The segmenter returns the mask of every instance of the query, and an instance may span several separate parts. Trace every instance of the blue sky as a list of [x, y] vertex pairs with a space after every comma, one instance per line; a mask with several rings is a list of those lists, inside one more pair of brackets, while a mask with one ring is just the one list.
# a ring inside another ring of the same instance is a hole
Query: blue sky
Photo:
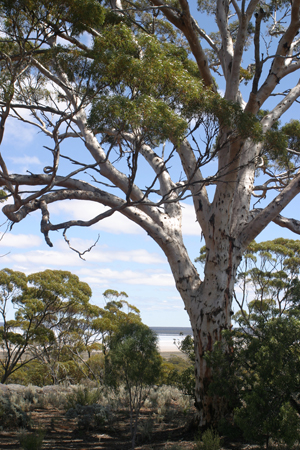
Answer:
[[[47, 246], [40, 232], [40, 212], [35, 212], [4, 235], [0, 243], [0, 250], [2, 266], [22, 271], [28, 274], [44, 270], [48, 268], [68, 270], [78, 275], [80, 279], [89, 283], [93, 291], [92, 303], [103, 305], [102, 293], [108, 288], [127, 292], [129, 301], [140, 309], [143, 321], [149, 326], [189, 326], [188, 315], [184, 310], [182, 301], [176, 289], [166, 258], [154, 241], [141, 229], [118, 213], [88, 229], [74, 228], [67, 233], [72, 246], [83, 250], [92, 245], [100, 233], [100, 238], [95, 248], [85, 255], [86, 261], [80, 260], [77, 254], [69, 249], [60, 232], [52, 233], [51, 237], [54, 244], [52, 249]], [[45, 166], [51, 164], [51, 155], [43, 147], [48, 141], [32, 127], [11, 119], [8, 122], [1, 151], [11, 173], [24, 173], [28, 170], [33, 173], [40, 173]], [[71, 218], [91, 218], [101, 210], [101, 206], [75, 201], [68, 201], [50, 206], [52, 222], [57, 222]], [[196, 222], [191, 202], [187, 199], [183, 204], [183, 229], [185, 242], [192, 260], [198, 256], [200, 248], [205, 244], [201, 239], [201, 230]], [[261, 234], [257, 240], [262, 241], [276, 238], [280, 236], [294, 239], [298, 237], [287, 230], [271, 224]], [[299, 199], [295, 198], [282, 214], [300, 220]], [[286, 116], [285, 120], [299, 117], [299, 105], [295, 105]], [[286, 87], [293, 86], [297, 75], [292, 75], [287, 82]], [[180, 169], [175, 159], [171, 163], [175, 172], [179, 173]], [[2, 233], [6, 229], [5, 218], [1, 212]], [[73, 140], [68, 143], [76, 153], [79, 150]], [[203, 16], [197, 12], [196, 16], [200, 26]], [[251, 85], [244, 88], [245, 94]], [[147, 177], [143, 171], [141, 177]], [[246, 63], [246, 68], [251, 58]]]

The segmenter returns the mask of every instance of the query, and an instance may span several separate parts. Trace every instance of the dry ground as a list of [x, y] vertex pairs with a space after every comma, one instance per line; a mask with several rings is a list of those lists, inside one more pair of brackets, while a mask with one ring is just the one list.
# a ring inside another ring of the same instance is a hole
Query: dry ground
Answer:
[[[78, 429], [77, 424], [77, 419], [66, 419], [64, 411], [54, 408], [49, 408], [45, 409], [35, 409], [31, 414], [33, 424], [32, 430], [40, 428], [46, 431], [42, 449], [63, 450], [69, 450], [73, 449], [82, 450], [129, 450], [131, 446], [129, 431], [129, 419], [126, 411], [120, 411], [113, 424], [102, 426], [101, 429], [85, 430]], [[136, 450], [155, 450], [172, 448], [175, 443], [180, 444], [180, 449], [194, 449], [194, 432], [189, 430], [186, 424], [187, 418], [183, 413], [178, 413], [178, 416], [173, 418], [169, 423], [164, 422], [156, 423], [151, 434], [151, 442], [138, 443]], [[8, 430], [0, 432], [0, 450], [16, 450], [21, 448], [19, 444], [18, 437], [19, 430]], [[143, 410], [141, 416], [141, 424], [149, 419], [149, 411]]]

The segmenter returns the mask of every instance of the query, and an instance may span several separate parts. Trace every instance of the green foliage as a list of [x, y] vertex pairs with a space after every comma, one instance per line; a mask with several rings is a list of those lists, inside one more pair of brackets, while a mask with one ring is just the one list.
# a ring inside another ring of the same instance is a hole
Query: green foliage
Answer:
[[18, 437], [20, 444], [21, 447], [25, 450], [39, 450], [42, 448], [43, 442], [45, 436], [45, 432], [40, 429], [32, 433], [30, 433], [24, 430], [20, 433]]
[[105, 359], [103, 353], [101, 352], [102, 353], [92, 354], [90, 357], [86, 362], [88, 369], [88, 374], [89, 378], [94, 377], [92, 378], [96, 377], [96, 380], [103, 380], [104, 376], [105, 364]]
[[[171, 136], [177, 139], [182, 138], [187, 129], [187, 123], [183, 114], [187, 114], [193, 99], [203, 98], [205, 94], [203, 90], [201, 81], [193, 63], [187, 59], [187, 53], [182, 49], [168, 43], [161, 43], [153, 36], [140, 34], [133, 40], [131, 31], [124, 23], [110, 28], [106, 28], [101, 37], [96, 39], [93, 51], [94, 63], [91, 69], [98, 76], [94, 83], [98, 86], [109, 84], [115, 91], [114, 95], [107, 96], [106, 90], [95, 98], [89, 120], [90, 127], [100, 130], [108, 126], [123, 131], [140, 129], [146, 142], [153, 138], [158, 143]], [[126, 95], [126, 86], [131, 94]], [[138, 57], [142, 53], [144, 57]]]
[[190, 364], [181, 374], [179, 374], [176, 385], [180, 389], [181, 389], [184, 394], [194, 397], [195, 395], [195, 372], [194, 365]]
[[[10, 375], [24, 366], [32, 359], [44, 354], [46, 350], [57, 348], [57, 340], [61, 337], [53, 330], [63, 329], [64, 333], [73, 331], [78, 315], [80, 316], [88, 304], [91, 294], [91, 290], [87, 284], [80, 281], [77, 276], [65, 271], [54, 271], [48, 270], [25, 277], [25, 274], [7, 269], [3, 269], [0, 273], [0, 312], [4, 324], [0, 329], [0, 344], [6, 355], [4, 359], [0, 361], [2, 368], [2, 384]], [[7, 321], [6, 316], [10, 301], [16, 311], [14, 320]], [[25, 360], [21, 358], [26, 352], [28, 356]], [[9, 347], [9, 352], [5, 351]]]
[[26, 427], [30, 425], [31, 420], [29, 415], [24, 411], [20, 405], [16, 403], [12, 397], [8, 394], [3, 394], [3, 392], [0, 396], [0, 417], [1, 427], [4, 429], [8, 429], [18, 427]]
[[[227, 398], [229, 411], [234, 411], [234, 422], [242, 431], [244, 436], [248, 441], [261, 444], [271, 439], [279, 441], [283, 441], [289, 445], [293, 444], [298, 437], [299, 418], [295, 409], [291, 402], [295, 392], [299, 391], [299, 382], [300, 356], [298, 343], [300, 336], [300, 326], [298, 320], [289, 320], [281, 317], [266, 323], [261, 322], [256, 328], [255, 334], [251, 335], [237, 331], [225, 334], [226, 343], [222, 349], [219, 343], [212, 353], [205, 355], [208, 361], [217, 374], [210, 386], [210, 391], [213, 396], [223, 397]], [[222, 429], [227, 433], [232, 427], [229, 421], [226, 428], [225, 424], [220, 424]], [[234, 430], [230, 430], [231, 435]]]
[[[264, 159], [265, 166], [269, 169], [290, 170], [294, 170], [299, 160], [299, 152], [300, 144], [299, 146], [300, 130], [300, 121], [293, 119], [281, 127], [279, 121], [275, 122], [271, 128], [265, 133], [263, 153], [261, 155]], [[259, 111], [258, 117], [262, 118], [269, 113], [267, 111]], [[289, 149], [297, 153], [294, 153], [287, 150]]]
[[4, 189], [0, 189], [0, 202], [2, 202], [6, 201], [8, 193], [7, 195], [7, 193]]
[[157, 335], [149, 328], [142, 323], [122, 323], [116, 333], [112, 335], [109, 341], [109, 352], [106, 358], [106, 370], [105, 379], [107, 384], [117, 389], [120, 384], [124, 382], [129, 398], [130, 425], [132, 440], [132, 447], [134, 450], [139, 414], [140, 410], [146, 398], [150, 387], [159, 380], [162, 359], [159, 354], [157, 344]]
[[[300, 335], [299, 284], [300, 242], [281, 238], [271, 241], [250, 244], [244, 256], [237, 282], [242, 290], [241, 310], [233, 316], [239, 327], [230, 331], [223, 331], [223, 342], [216, 343], [212, 352], [208, 352], [205, 356], [215, 375], [210, 387], [211, 395], [226, 399], [228, 410], [228, 422], [219, 425], [222, 432], [239, 435], [234, 427], [238, 426], [247, 440], [261, 444], [270, 440], [283, 441], [290, 447], [299, 437], [299, 404], [296, 395], [300, 388], [300, 350], [299, 345]], [[249, 286], [255, 297], [246, 303]]]
[[176, 344], [178, 348], [187, 358], [188, 363], [185, 368], [185, 369], [180, 372], [177, 377], [176, 383], [177, 387], [183, 391], [187, 395], [194, 397], [195, 395], [195, 372], [194, 365], [195, 359], [194, 342], [193, 338], [188, 334], [184, 339], [178, 340]]
[[121, 382], [125, 382], [127, 389], [130, 390], [134, 386], [148, 386], [154, 384], [158, 378], [161, 364], [161, 358], [158, 351], [157, 344], [157, 336], [146, 325], [139, 323], [126, 323], [121, 325], [115, 333], [110, 339], [109, 344], [109, 351], [107, 359], [107, 369], [106, 380], [108, 384], [116, 386]]
[[[106, 304], [104, 308], [100, 308], [98, 316], [92, 320], [92, 330], [102, 333], [102, 343], [104, 354], [109, 345], [109, 341], [111, 336], [118, 331], [121, 326], [128, 323], [141, 323], [140, 312], [136, 307], [132, 305], [126, 300], [128, 297], [126, 293], [113, 290], [106, 290], [103, 294]], [[127, 313], [123, 310], [127, 308]]]
[[[89, 303], [91, 291], [88, 285], [79, 281], [78, 277], [68, 272], [48, 270], [44, 272], [31, 275], [27, 277], [21, 273], [5, 269], [0, 272], [0, 311], [5, 325], [0, 328], [0, 343], [6, 356], [0, 363], [0, 372], [3, 382], [11, 376], [14, 382], [25, 384], [32, 383], [36, 385], [55, 384], [66, 380], [74, 384], [80, 382], [84, 378], [91, 377], [98, 382], [104, 377], [104, 356], [90, 354], [94, 350], [105, 350], [109, 339], [119, 328], [121, 324], [132, 323], [140, 323], [139, 310], [128, 302], [126, 293], [110, 290], [104, 291], [104, 297], [107, 303], [103, 309]], [[6, 321], [6, 313], [10, 300], [16, 308], [15, 320]], [[89, 359], [83, 360], [84, 352], [88, 353]], [[5, 352], [6, 346], [10, 347], [10, 352]]]
[[[78, 35], [91, 27], [99, 27], [104, 22], [105, 16], [105, 9], [97, 0], [45, 0], [42, 2], [38, 0], [1, 0], [0, 4], [4, 11], [7, 18], [6, 25], [9, 29], [15, 25], [16, 20], [18, 25], [29, 28], [37, 21], [42, 21], [47, 20], [49, 26], [54, 26], [61, 21], [69, 22], [69, 26], [72, 25], [71, 31], [74, 36]], [[27, 19], [31, 14], [32, 22], [27, 22]]]
[[[16, 370], [11, 374], [9, 379], [11, 383], [16, 384], [20, 384], [25, 386], [32, 385], [43, 387], [44, 386], [52, 384], [53, 381], [50, 373], [48, 367], [44, 364], [37, 360], [33, 360], [24, 365], [23, 365], [18, 369], [16, 365], [17, 370]], [[0, 372], [0, 376], [2, 376], [4, 371]]]
[[163, 360], [161, 368], [161, 374], [159, 382], [159, 385], [166, 385], [175, 386], [179, 389], [186, 395], [194, 397], [195, 389], [195, 373], [193, 361], [190, 360], [185, 357], [184, 358], [174, 355], [165, 360]]
[[298, 437], [297, 428], [300, 424], [295, 408], [291, 404], [294, 393], [299, 392], [300, 386], [300, 351], [299, 347], [300, 331], [300, 322], [299, 317], [276, 317], [267, 322], [261, 320], [256, 324], [255, 335], [250, 338], [248, 336], [243, 339], [245, 348], [240, 350], [235, 357], [248, 363], [242, 377], [242, 388], [240, 394], [243, 403], [235, 411], [235, 421], [242, 429], [246, 438], [256, 441], [263, 442], [271, 437], [278, 440], [282, 440], [291, 446]]
[[[270, 241], [260, 243], [252, 242], [249, 246], [244, 256], [243, 261], [240, 267], [237, 282], [241, 289], [246, 292], [249, 285], [254, 293], [254, 298], [246, 304], [241, 304], [241, 309], [232, 319], [239, 321], [240, 326], [251, 327], [256, 325], [256, 321], [262, 319], [265, 321], [271, 318], [286, 315], [290, 315], [296, 313], [299, 306], [299, 296], [297, 296], [299, 282], [298, 278], [300, 263], [300, 241], [280, 238]], [[243, 299], [247, 298], [244, 294]]]
[[68, 419], [72, 419], [77, 418], [78, 420], [78, 429], [89, 430], [93, 428], [101, 428], [106, 422], [107, 424], [110, 414], [110, 407], [105, 407], [101, 405], [92, 403], [93, 404], [88, 404], [84, 405], [80, 404], [76, 404], [73, 408], [68, 409], [66, 416]]
[[196, 443], [196, 450], [219, 450], [220, 448], [220, 439], [219, 435], [215, 430], [211, 429], [207, 429], [204, 433], [197, 438]]

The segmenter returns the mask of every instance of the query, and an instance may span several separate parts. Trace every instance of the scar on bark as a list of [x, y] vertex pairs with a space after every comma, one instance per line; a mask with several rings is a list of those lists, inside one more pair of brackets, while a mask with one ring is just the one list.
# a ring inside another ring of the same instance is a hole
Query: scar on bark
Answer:
[[227, 318], [227, 313], [229, 301], [229, 295], [230, 289], [229, 289], [232, 273], [232, 261], [233, 245], [234, 247], [233, 241], [234, 240], [230, 239], [229, 252], [229, 258], [228, 267], [226, 271], [228, 274], [227, 286], [225, 290], [225, 310], [226, 322], [227, 324], [228, 316]]
[[215, 214], [213, 213], [210, 218], [209, 221], [209, 222], [212, 226], [213, 230], [213, 235], [214, 237], [215, 227]]
[[207, 351], [212, 351], [212, 339], [210, 333], [208, 336], [208, 340]]
[[222, 310], [222, 309], [223, 308], [219, 307], [215, 309], [212, 313], [213, 316], [217, 316]]

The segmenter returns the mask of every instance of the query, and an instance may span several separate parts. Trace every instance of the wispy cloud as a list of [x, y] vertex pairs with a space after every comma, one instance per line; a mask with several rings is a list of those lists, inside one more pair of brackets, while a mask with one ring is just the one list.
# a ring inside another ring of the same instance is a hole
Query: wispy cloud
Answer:
[[8, 262], [14, 265], [14, 270], [23, 270], [27, 273], [28, 271], [33, 272], [44, 270], [50, 266], [54, 268], [68, 267], [73, 266], [78, 266], [83, 264], [84, 262], [78, 258], [79, 257], [72, 252], [60, 252], [53, 250], [48, 251], [40, 250], [32, 251], [24, 253], [11, 253], [3, 258], [4, 263]]
[[121, 271], [117, 271], [107, 268], [102, 269], [98, 269], [93, 271], [93, 273], [85, 273], [87, 269], [81, 270], [81, 278], [88, 283], [93, 284], [98, 284], [106, 286], [108, 282], [112, 281], [115, 282], [121, 282], [125, 285], [126, 284], [134, 285], [165, 286], [174, 286], [174, 280], [171, 274], [166, 272], [161, 272], [143, 271], [145, 272], [129, 270]]
[[42, 241], [42, 240], [39, 236], [28, 234], [29, 235], [22, 234], [18, 234], [18, 235], [10, 233], [6, 233], [8, 234], [5, 234], [0, 242], [0, 247], [10, 248], [26, 248], [35, 247], [41, 245]]
[[[4, 264], [10, 264], [16, 270], [22, 270], [26, 272], [31, 271], [31, 272], [44, 270], [50, 267], [56, 269], [70, 267], [71, 270], [89, 265], [88, 273], [93, 273], [95, 263], [102, 264], [110, 264], [118, 261], [123, 262], [134, 263], [146, 265], [150, 265], [155, 264], [155, 266], [166, 263], [165, 259], [160, 255], [156, 253], [151, 253], [144, 249], [140, 249], [125, 251], [102, 248], [85, 254], [86, 261], [81, 260], [76, 253], [68, 249], [65, 243], [60, 240], [56, 246], [57, 250], [34, 250], [23, 253], [16, 253], [13, 251], [1, 259]], [[6, 235], [3, 239], [8, 238], [7, 243], [1, 246], [6, 249], [11, 247], [16, 248], [25, 248], [34, 245], [38, 246], [41, 242], [41, 238], [33, 235], [24, 235], [14, 236]], [[82, 241], [80, 251], [89, 247], [88, 245], [84, 246]], [[90, 264], [93, 264], [93, 269], [90, 269]]]
[[155, 253], [149, 253], [148, 251], [141, 249], [136, 250], [126, 251], [93, 251], [87, 255], [86, 254], [86, 259], [90, 262], [112, 262], [118, 260], [118, 261], [133, 262], [141, 264], [162, 264], [167, 263], [165, 259], [159, 255]]
[[[3, 143], [6, 144], [9, 142], [14, 142], [14, 144], [19, 146], [24, 147], [33, 141], [37, 133], [37, 129], [33, 126], [31, 126], [17, 119], [9, 118], [6, 124]], [[21, 115], [26, 118], [30, 116], [30, 112], [24, 110], [21, 111]]]
[[8, 157], [9, 160], [12, 161], [13, 164], [24, 165], [32, 165], [36, 164], [40, 165], [42, 164], [38, 157], [34, 156], [26, 156], [26, 155], [22, 157]]
[[195, 213], [194, 206], [186, 203], [181, 203], [182, 209], [182, 227], [183, 233], [184, 235], [188, 235], [199, 236], [201, 232], [201, 228], [199, 224], [196, 219], [196, 215]]

